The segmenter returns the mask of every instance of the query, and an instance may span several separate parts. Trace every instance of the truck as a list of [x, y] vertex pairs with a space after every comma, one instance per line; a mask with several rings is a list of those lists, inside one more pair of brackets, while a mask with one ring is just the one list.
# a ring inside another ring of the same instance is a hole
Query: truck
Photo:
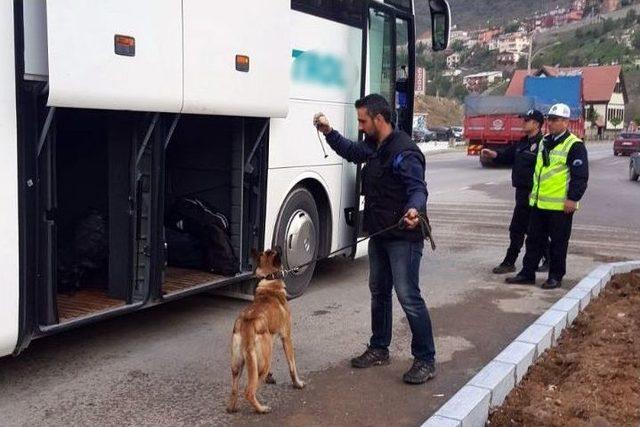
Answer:
[[[520, 116], [533, 108], [546, 113], [554, 103], [566, 103], [571, 109], [570, 131], [580, 138], [584, 137], [584, 118], [582, 106], [582, 77], [578, 75], [554, 77], [539, 77], [529, 76], [525, 79], [523, 96], [492, 96], [472, 95], [467, 97], [465, 101], [465, 110], [464, 135], [468, 143], [467, 155], [479, 155], [483, 148], [501, 151], [516, 142], [524, 136], [523, 127], [523, 121]], [[483, 167], [489, 166], [491, 162], [480, 157], [480, 162]], [[546, 122], [542, 129], [545, 134], [548, 130]]]

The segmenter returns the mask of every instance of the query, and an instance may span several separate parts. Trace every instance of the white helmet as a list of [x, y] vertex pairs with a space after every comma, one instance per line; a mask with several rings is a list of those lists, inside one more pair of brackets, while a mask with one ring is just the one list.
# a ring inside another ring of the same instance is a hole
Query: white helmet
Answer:
[[554, 104], [550, 109], [547, 115], [547, 117], [558, 117], [568, 119], [570, 118], [570, 109], [568, 105], [561, 103], [557, 103], [559, 104]]

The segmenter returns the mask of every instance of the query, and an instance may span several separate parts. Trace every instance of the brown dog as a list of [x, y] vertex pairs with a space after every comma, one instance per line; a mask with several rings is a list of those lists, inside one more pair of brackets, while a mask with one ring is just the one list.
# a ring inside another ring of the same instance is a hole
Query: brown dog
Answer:
[[304, 388], [304, 383], [298, 378], [291, 335], [291, 315], [286, 296], [285, 284], [282, 278], [282, 267], [279, 253], [275, 250], [268, 250], [261, 253], [251, 252], [257, 266], [255, 273], [260, 280], [255, 293], [254, 302], [240, 314], [234, 325], [231, 348], [232, 394], [227, 409], [228, 413], [237, 411], [237, 405], [239, 382], [244, 365], [247, 364], [247, 385], [245, 391], [245, 397], [253, 406], [258, 413], [268, 413], [270, 408], [261, 404], [255, 396], [260, 382], [275, 383], [270, 370], [274, 335], [280, 335], [289, 367], [292, 382], [295, 388]]

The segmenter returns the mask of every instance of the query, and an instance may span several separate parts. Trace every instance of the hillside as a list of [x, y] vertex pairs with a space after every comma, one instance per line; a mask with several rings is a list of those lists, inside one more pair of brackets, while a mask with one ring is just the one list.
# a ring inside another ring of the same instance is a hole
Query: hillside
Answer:
[[[487, 22], [494, 24], [503, 24], [517, 17], [520, 18], [530, 15], [535, 11], [544, 11], [566, 6], [570, 4], [570, 0], [536, 0], [532, 1], [514, 0], [450, 0], [453, 24], [460, 28], [466, 29], [473, 28], [478, 28], [487, 24]], [[419, 35], [430, 27], [429, 19], [429, 10], [427, 0], [415, 0], [417, 23], [417, 31]]]
[[463, 106], [454, 99], [438, 98], [431, 96], [418, 96], [415, 100], [414, 107], [415, 109], [414, 114], [427, 114], [427, 122], [429, 126], [458, 125], [462, 124], [464, 115]]

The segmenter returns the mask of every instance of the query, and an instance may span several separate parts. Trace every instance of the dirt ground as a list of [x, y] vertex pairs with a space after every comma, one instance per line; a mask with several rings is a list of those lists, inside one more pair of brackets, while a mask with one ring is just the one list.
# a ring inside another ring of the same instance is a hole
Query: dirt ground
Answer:
[[571, 327], [563, 332], [558, 345], [547, 352], [530, 370], [522, 382], [508, 397], [504, 405], [491, 415], [488, 426], [554, 426], [571, 427], [640, 426], [640, 269], [631, 273], [615, 276], [609, 283], [602, 294], [582, 312]]

